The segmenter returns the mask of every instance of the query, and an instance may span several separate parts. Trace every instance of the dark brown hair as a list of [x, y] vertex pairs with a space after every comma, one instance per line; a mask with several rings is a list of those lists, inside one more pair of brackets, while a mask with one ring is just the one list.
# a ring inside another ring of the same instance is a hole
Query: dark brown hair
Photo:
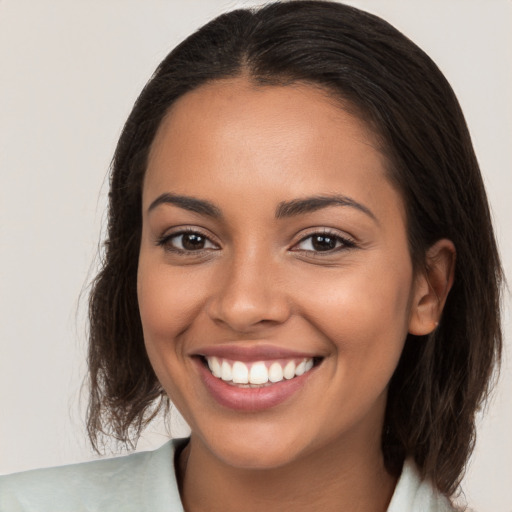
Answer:
[[210, 81], [244, 74], [256, 84], [279, 85], [296, 82], [315, 84], [357, 111], [380, 138], [388, 157], [390, 178], [400, 190], [406, 206], [411, 257], [417, 271], [424, 268], [426, 250], [440, 238], [452, 239], [457, 251], [455, 280], [439, 326], [431, 335], [419, 338], [409, 334], [401, 360], [390, 384], [382, 446], [388, 470], [398, 472], [405, 457], [412, 456], [423, 475], [430, 478], [441, 492], [451, 494], [457, 487], [475, 440], [475, 413], [487, 395], [495, 364], [499, 362], [502, 346], [499, 301], [502, 273], [483, 183], [464, 117], [451, 87], [432, 60], [410, 40], [382, 19], [340, 3], [316, 1], [295, 1], [268, 5], [259, 9], [238, 10], [219, 16], [185, 40], [164, 59], [138, 98], [122, 132], [112, 164], [107, 239], [100, 273], [94, 281], [90, 302], [90, 399], [87, 430], [95, 448], [101, 432], [130, 444], [135, 443], [146, 423], [168, 400], [153, 371], [145, 351], [137, 300], [136, 280], [141, 228], [141, 192], [149, 149], [164, 116], [178, 97]]

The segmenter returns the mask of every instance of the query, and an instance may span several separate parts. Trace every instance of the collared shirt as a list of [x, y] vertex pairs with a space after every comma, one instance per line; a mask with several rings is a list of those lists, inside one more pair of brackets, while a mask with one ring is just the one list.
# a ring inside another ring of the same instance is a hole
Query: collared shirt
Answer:
[[[137, 453], [126, 456], [52, 468], [34, 470], [0, 477], [0, 512], [184, 512], [179, 493], [174, 466], [174, 451], [184, 444], [186, 439], [171, 440], [155, 451]], [[453, 512], [447, 499], [435, 491], [429, 482], [422, 481], [413, 463], [406, 461], [387, 512]]]

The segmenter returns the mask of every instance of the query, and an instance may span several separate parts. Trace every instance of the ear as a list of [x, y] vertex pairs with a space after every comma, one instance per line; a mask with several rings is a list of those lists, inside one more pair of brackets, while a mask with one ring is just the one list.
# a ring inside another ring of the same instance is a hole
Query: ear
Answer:
[[453, 242], [447, 239], [441, 239], [428, 249], [426, 256], [426, 269], [417, 275], [413, 295], [409, 324], [409, 333], [415, 335], [425, 335], [430, 333], [437, 327], [449, 292], [453, 284], [456, 254], [456, 250]]

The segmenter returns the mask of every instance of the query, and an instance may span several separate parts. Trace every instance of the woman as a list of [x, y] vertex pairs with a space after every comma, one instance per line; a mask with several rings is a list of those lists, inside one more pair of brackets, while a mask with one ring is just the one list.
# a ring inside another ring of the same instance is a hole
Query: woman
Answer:
[[191, 439], [167, 444], [158, 451], [119, 459], [6, 477], [0, 485], [2, 510], [62, 509], [184, 510], [319, 510], [448, 510], [474, 440], [474, 412], [486, 394], [493, 366], [500, 356], [499, 291], [501, 272], [483, 185], [462, 113], [449, 85], [429, 58], [396, 30], [378, 18], [338, 3], [294, 2], [222, 15], [186, 40], [163, 61], [137, 101], [120, 138], [112, 169], [108, 241], [103, 269], [95, 281], [90, 304], [91, 335], [90, 344], [91, 397], [88, 426], [93, 444], [104, 431], [127, 443], [136, 440], [147, 420], [171, 398], [191, 427]]

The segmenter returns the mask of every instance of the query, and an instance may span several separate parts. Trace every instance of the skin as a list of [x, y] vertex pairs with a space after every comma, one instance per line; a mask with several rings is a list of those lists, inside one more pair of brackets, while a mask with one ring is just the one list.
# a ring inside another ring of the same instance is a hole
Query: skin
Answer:
[[[341, 108], [320, 89], [307, 85], [257, 86], [243, 77], [210, 83], [180, 97], [164, 120], [153, 143], [143, 189], [143, 226], [138, 275], [138, 297], [147, 351], [160, 382], [191, 427], [191, 441], [180, 457], [179, 471], [181, 495], [187, 511], [317, 510], [374, 511], [386, 511], [397, 480], [385, 471], [380, 443], [388, 384], [398, 361], [408, 332], [422, 335], [434, 329], [452, 280], [454, 248], [449, 241], [441, 241], [428, 252], [429, 274], [414, 275], [408, 248], [405, 213], [401, 197], [386, 176], [386, 161], [366, 124]], [[284, 403], [261, 412], [245, 413], [225, 408], [213, 400], [199, 377], [193, 354], [201, 347], [227, 343], [287, 347], [324, 358], [301, 389]], [[291, 217], [275, 218], [275, 209], [283, 201], [342, 193], [363, 207], [332, 205]], [[216, 219], [166, 202], [149, 209], [155, 199], [166, 193], [191, 196], [213, 203], [223, 216]], [[198, 231], [207, 238], [201, 250], [182, 252], [184, 237], [175, 234], [185, 227]], [[347, 245], [339, 240], [331, 251], [315, 250], [308, 235], [326, 232], [351, 242]]]

